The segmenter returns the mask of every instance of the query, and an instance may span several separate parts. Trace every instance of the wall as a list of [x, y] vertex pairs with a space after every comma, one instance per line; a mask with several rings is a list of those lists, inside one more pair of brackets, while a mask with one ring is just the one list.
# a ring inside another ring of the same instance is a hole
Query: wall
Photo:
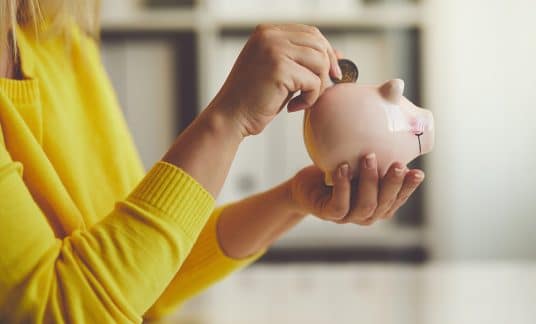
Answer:
[[437, 133], [435, 152], [429, 157], [428, 172], [427, 213], [429, 221], [428, 241], [436, 258], [449, 260], [472, 259], [499, 259], [536, 258], [536, 194], [535, 177], [536, 155], [536, 74], [534, 61], [536, 57], [536, 2], [532, 0], [491, 1], [487, 0], [428, 0], [425, 13], [424, 72], [424, 89], [426, 105], [435, 111]]

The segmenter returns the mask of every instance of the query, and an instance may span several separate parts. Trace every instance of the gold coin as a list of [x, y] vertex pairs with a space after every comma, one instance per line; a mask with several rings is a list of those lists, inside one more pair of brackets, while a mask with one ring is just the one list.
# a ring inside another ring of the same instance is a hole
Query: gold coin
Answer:
[[335, 83], [354, 83], [358, 80], [359, 72], [357, 66], [351, 60], [345, 59], [339, 59], [338, 62], [342, 72], [342, 77], [341, 79], [337, 79], [331, 76], [331, 80]]

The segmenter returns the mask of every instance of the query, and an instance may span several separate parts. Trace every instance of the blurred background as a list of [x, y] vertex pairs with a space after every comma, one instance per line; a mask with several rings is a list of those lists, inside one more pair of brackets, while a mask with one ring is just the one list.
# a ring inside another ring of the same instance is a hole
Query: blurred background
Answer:
[[[260, 22], [286, 23], [297, 22], [318, 26], [336, 48], [359, 65], [361, 83], [376, 83], [396, 77], [406, 80], [406, 96], [435, 114], [436, 146], [431, 154], [412, 162], [426, 171], [425, 184], [393, 220], [368, 227], [332, 225], [310, 217], [285, 236], [255, 265], [238, 273], [184, 305], [164, 322], [175, 323], [490, 323], [536, 323], [536, 184], [536, 2], [532, 0], [235, 0], [103, 0], [102, 55], [146, 167], [150, 167], [216, 93], [253, 28]], [[282, 113], [261, 136], [251, 137], [242, 144], [218, 202], [229, 202], [272, 187], [310, 163], [302, 141], [302, 113]]]

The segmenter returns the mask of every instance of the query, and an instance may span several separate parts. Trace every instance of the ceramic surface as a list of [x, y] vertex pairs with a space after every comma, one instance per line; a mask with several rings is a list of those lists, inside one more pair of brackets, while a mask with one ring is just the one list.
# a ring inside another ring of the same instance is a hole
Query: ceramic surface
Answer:
[[434, 144], [434, 123], [432, 113], [415, 105], [403, 96], [404, 82], [399, 79], [392, 79], [380, 85], [363, 85], [352, 83], [343, 83], [335, 85], [325, 91], [312, 108], [306, 110], [304, 116], [304, 140], [308, 153], [315, 164], [324, 171], [326, 185], [332, 185], [331, 175], [338, 166], [345, 162], [349, 163], [354, 176], [358, 176], [358, 162], [366, 155], [374, 152], [377, 156], [380, 176], [384, 175], [392, 163], [396, 161], [408, 163], [420, 155], [431, 151]]

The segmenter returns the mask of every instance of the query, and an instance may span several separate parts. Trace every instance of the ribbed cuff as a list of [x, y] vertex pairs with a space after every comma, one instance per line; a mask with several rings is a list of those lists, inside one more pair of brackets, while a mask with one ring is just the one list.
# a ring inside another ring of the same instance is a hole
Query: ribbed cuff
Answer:
[[179, 168], [171, 164], [162, 161], [155, 164], [140, 183], [129, 196], [126, 200], [136, 204], [140, 204], [151, 209], [152, 212], [156, 213], [160, 216], [169, 218], [179, 224], [184, 233], [191, 239], [196, 239], [198, 234], [204, 226], [214, 207], [214, 199], [198, 182], [185, 172]]
[[17, 80], [2, 78], [0, 78], [0, 89], [14, 102], [20, 104], [32, 104], [39, 101], [39, 92], [38, 81], [34, 79], [21, 80]]

